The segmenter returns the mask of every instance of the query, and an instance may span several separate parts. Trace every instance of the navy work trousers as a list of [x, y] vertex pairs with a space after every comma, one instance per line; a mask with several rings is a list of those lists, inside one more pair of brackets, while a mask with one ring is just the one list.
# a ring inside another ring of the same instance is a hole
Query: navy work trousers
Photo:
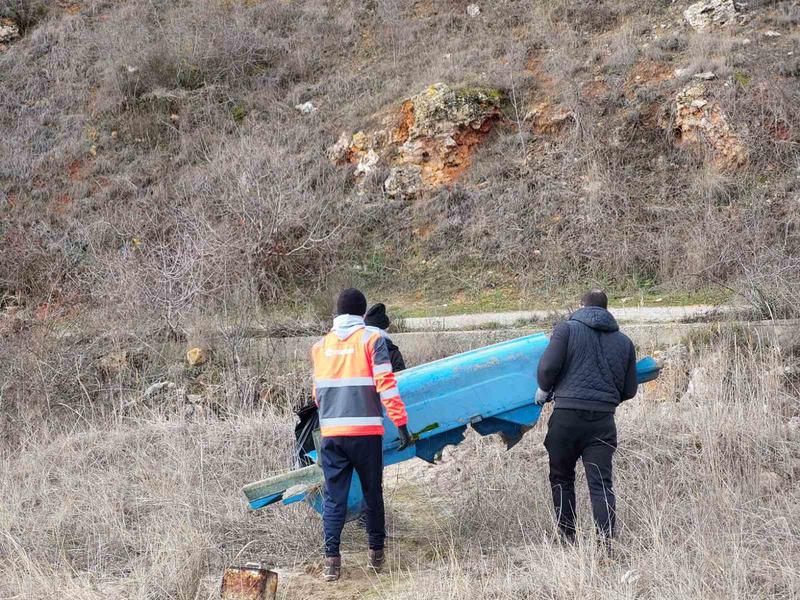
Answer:
[[384, 507], [382, 484], [383, 464], [382, 436], [372, 435], [368, 436], [349, 436], [324, 437], [321, 441], [321, 465], [325, 479], [323, 523], [326, 556], [335, 557], [340, 555], [340, 539], [346, 516], [348, 496], [354, 469], [358, 475], [363, 489], [367, 531], [370, 549], [383, 549], [385, 536]]
[[582, 459], [588, 485], [594, 519], [598, 533], [607, 538], [614, 535], [616, 506], [612, 475], [612, 458], [617, 446], [617, 432], [613, 413], [583, 410], [561, 409], [556, 408], [550, 418], [544, 444], [548, 452], [550, 471], [549, 476], [558, 527], [563, 537], [572, 541], [575, 536], [575, 469], [578, 458]]

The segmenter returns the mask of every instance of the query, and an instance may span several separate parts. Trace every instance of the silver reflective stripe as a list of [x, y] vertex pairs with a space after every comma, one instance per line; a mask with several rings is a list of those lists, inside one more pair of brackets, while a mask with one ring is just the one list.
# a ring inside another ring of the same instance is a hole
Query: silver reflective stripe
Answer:
[[360, 386], [374, 386], [374, 380], [370, 377], [355, 377], [351, 378], [331, 379], [315, 379], [314, 382], [318, 389], [325, 388]]
[[393, 387], [380, 393], [380, 400], [384, 400], [398, 396], [399, 396], [399, 391], [397, 387]]
[[326, 418], [320, 419], [320, 427], [359, 426], [366, 426], [377, 425], [379, 426], [383, 424], [383, 417], [344, 417], [342, 418]]
[[390, 363], [385, 363], [383, 364], [375, 365], [373, 369], [373, 373], [376, 374], [387, 373], [392, 371], [392, 367]]

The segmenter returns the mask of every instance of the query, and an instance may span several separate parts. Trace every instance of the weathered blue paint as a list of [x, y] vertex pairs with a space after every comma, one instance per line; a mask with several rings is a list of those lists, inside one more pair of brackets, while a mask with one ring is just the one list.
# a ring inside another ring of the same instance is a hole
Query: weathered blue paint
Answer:
[[[463, 440], [466, 427], [470, 424], [481, 436], [499, 432], [510, 449], [539, 418], [541, 408], [532, 403], [537, 388], [536, 367], [548, 343], [548, 337], [543, 334], [534, 334], [463, 353], [409, 369], [397, 374], [398, 385], [408, 413], [410, 431], [419, 431], [435, 423], [437, 427], [422, 434], [415, 446], [400, 452], [398, 431], [389, 419], [385, 419], [384, 452], [384, 465], [391, 465], [416, 456], [431, 462], [446, 445], [456, 445]], [[637, 377], [640, 384], [658, 377], [659, 365], [648, 356], [637, 363]], [[356, 517], [361, 511], [361, 487], [355, 474], [348, 504], [348, 517]], [[259, 508], [282, 498], [272, 496], [268, 499], [250, 499], [251, 508]], [[321, 514], [322, 510], [321, 493], [315, 493], [306, 498]], [[287, 504], [303, 498], [303, 494], [282, 500]]]

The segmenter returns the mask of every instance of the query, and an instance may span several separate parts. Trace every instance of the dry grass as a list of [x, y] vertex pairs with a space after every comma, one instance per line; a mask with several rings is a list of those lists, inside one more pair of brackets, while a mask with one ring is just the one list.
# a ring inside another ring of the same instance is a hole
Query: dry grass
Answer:
[[[797, 432], [787, 424], [800, 414], [796, 358], [785, 350], [749, 346], [733, 333], [694, 342], [660, 379], [619, 412], [620, 449], [616, 461], [621, 533], [611, 559], [594, 548], [584, 484], [578, 483], [582, 535], [578, 547], [566, 549], [554, 543], [542, 425], [530, 432], [519, 446], [507, 453], [498, 439], [471, 435], [463, 445], [448, 451], [444, 464], [387, 480], [393, 566], [381, 579], [355, 577], [342, 586], [340, 598], [368, 593], [387, 598], [417, 597], [422, 589], [430, 598], [587, 597], [797, 598], [800, 582], [795, 566], [800, 554], [800, 494], [794, 482], [800, 473]], [[276, 392], [270, 403], [256, 407], [232, 406], [219, 418], [187, 420], [166, 403], [145, 416], [131, 417], [120, 412], [93, 423], [60, 424], [44, 418], [12, 447], [4, 444], [0, 458], [0, 596], [11, 599], [72, 597], [78, 600], [109, 598], [213, 598], [221, 569], [231, 562], [261, 559], [290, 574], [281, 587], [292, 598], [319, 592], [303, 569], [316, 564], [320, 548], [319, 519], [304, 505], [249, 513], [237, 491], [242, 483], [289, 466], [292, 417], [288, 407], [297, 397]], [[303, 383], [305, 364], [288, 363], [277, 366]], [[364, 536], [349, 527], [344, 546], [355, 551]], [[430, 349], [409, 361], [434, 358], [438, 352]], [[687, 371], [692, 374], [691, 392], [685, 393]]]
[[[697, 289], [724, 283], [738, 290], [742, 274], [758, 266], [759, 251], [781, 238], [777, 262], [798, 254], [797, 217], [793, 199], [800, 119], [794, 60], [797, 42], [791, 33], [797, 7], [786, 1], [748, 8], [748, 24], [699, 36], [681, 25], [679, 11], [668, 2], [494, 2], [477, 18], [467, 17], [464, 2], [378, 3], [171, 2], [90, 0], [71, 10], [36, 0], [4, 0], [0, 10], [23, 23], [24, 37], [0, 55], [0, 126], [4, 143], [0, 148], [0, 304], [33, 309], [44, 302], [104, 310], [104, 324], [149, 323], [182, 336], [192, 310], [218, 311], [220, 303], [252, 290], [258, 309], [273, 303], [309, 305], [345, 282], [392, 292], [415, 290], [431, 295], [491, 288], [499, 279], [533, 295], [592, 279], [628, 292], [638, 288]], [[388, 200], [376, 181], [359, 197], [347, 169], [332, 168], [323, 152], [342, 132], [373, 126], [377, 114], [434, 81], [513, 88], [517, 111], [508, 120], [518, 124], [530, 104], [546, 101], [571, 109], [575, 121], [556, 137], [521, 133], [512, 126], [497, 133], [460, 185], [415, 203]], [[737, 173], [719, 173], [709, 185], [698, 185], [709, 169], [704, 159], [678, 148], [656, 117], [670, 112], [681, 79], [651, 81], [652, 69], [670, 72], [679, 67], [694, 72], [713, 69], [718, 78], [708, 84], [750, 149], [750, 165]], [[292, 106], [310, 99], [320, 109], [312, 118], [299, 115]], [[766, 26], [785, 33], [773, 42], [758, 33]]]
[[740, 598], [796, 598], [800, 592], [800, 578], [793, 566], [800, 547], [800, 531], [796, 526], [799, 495], [794, 481], [800, 468], [796, 434], [787, 429], [788, 419], [799, 411], [797, 392], [783, 375], [784, 361], [776, 351], [743, 347], [728, 339], [694, 351], [689, 362], [711, 369], [707, 375], [695, 374], [695, 394], [679, 403], [659, 397], [681, 370], [669, 371], [657, 390], [649, 390], [619, 412], [620, 449], [617, 455], [617, 491], [622, 529], [611, 560], [593, 546], [586, 490], [578, 485], [583, 531], [578, 548], [565, 548], [554, 545], [546, 473], [546, 455], [541, 446], [544, 430], [538, 427], [520, 447], [507, 454], [500, 444], [476, 439], [474, 450], [456, 448], [471, 460], [462, 466], [465, 474], [450, 480], [459, 529], [453, 533], [457, 549], [442, 561], [443, 572], [408, 582], [416, 589], [432, 589], [434, 598], [578, 597]]
[[102, 427], [48, 435], [42, 430], [40, 439], [26, 440], [18, 452], [4, 451], [2, 467], [3, 500], [0, 521], [2, 556], [0, 594], [5, 598], [100, 598], [119, 585], [125, 598], [194, 599], [202, 578], [235, 560], [292, 556], [302, 562], [319, 549], [315, 523], [305, 518], [303, 508], [250, 514], [237, 490], [246, 480], [290, 466], [291, 417], [275, 410], [219, 421], [188, 423], [179, 419], [119, 420]]
[[[483, 4], [480, 18], [466, 16], [466, 2], [217, 2], [152, 0], [59, 2], [0, 0], [0, 17], [16, 19], [24, 36], [0, 54], [0, 426], [3, 441], [0, 510], [0, 597], [201, 598], [213, 593], [207, 579], [235, 558], [271, 558], [284, 567], [301, 566], [319, 549], [316, 521], [301, 507], [249, 515], [236, 493], [242, 482], [288, 465], [291, 408], [303, 400], [308, 376], [303, 355], [278, 361], [270, 345], [247, 338], [249, 327], [291, 332], [293, 316], [328, 318], [332, 291], [354, 283], [389, 299], [395, 294], [446, 297], [514, 287], [521, 299], [596, 281], [620, 291], [729, 288], [766, 317], [797, 316], [800, 279], [797, 183], [800, 100], [796, 2], [759, 2], [746, 7], [747, 22], [699, 36], [681, 24], [679, 7], [667, 2], [501, 1]], [[797, 597], [796, 441], [782, 425], [797, 412], [797, 390], [762, 375], [790, 357], [724, 345], [724, 383], [714, 382], [692, 403], [636, 402], [621, 412], [620, 490], [623, 503], [622, 561], [602, 565], [589, 544], [569, 551], [551, 545], [539, 431], [509, 455], [484, 439], [465, 446], [479, 455], [441, 494], [450, 519], [435, 537], [418, 536], [412, 580], [439, 597], [463, 597], [475, 585], [479, 596], [667, 596]], [[515, 109], [457, 185], [413, 202], [386, 199], [376, 174], [359, 196], [350, 171], [331, 165], [324, 150], [343, 132], [373, 127], [380, 112], [435, 81], [511, 89]], [[670, 130], [675, 95], [692, 74], [709, 68], [718, 75], [707, 86], [749, 149], [749, 163], [736, 173], [717, 169], [703, 156], [676, 146]], [[557, 135], [517, 129], [529, 104], [562, 104], [573, 116]], [[143, 399], [143, 390], [163, 380], [207, 399], [204, 409], [190, 412], [174, 394]], [[213, 359], [203, 368], [184, 368], [181, 357], [193, 343], [213, 349]], [[394, 571], [376, 593], [395, 597], [408, 589], [406, 572]], [[414, 361], [432, 360], [462, 347], [420, 348]], [[310, 99], [319, 110], [303, 117], [292, 107]], [[679, 67], [688, 69], [683, 77], [658, 77]], [[710, 350], [691, 361], [722, 360]], [[784, 32], [775, 39], [760, 34], [766, 27]], [[629, 569], [638, 583], [617, 583]], [[761, 479], [778, 483], [768, 495]]]

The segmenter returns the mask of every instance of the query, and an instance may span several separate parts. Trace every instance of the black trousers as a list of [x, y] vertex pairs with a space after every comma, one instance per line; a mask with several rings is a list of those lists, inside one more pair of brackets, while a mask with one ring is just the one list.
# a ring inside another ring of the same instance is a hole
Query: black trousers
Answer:
[[598, 533], [610, 538], [614, 534], [616, 505], [612, 477], [612, 458], [617, 446], [617, 432], [613, 413], [595, 411], [564, 409], [556, 408], [550, 418], [544, 444], [548, 452], [550, 472], [549, 477], [558, 526], [562, 535], [570, 540], [574, 539], [576, 514], [575, 503], [575, 467], [579, 458], [583, 460], [591, 501], [593, 515]]
[[333, 437], [322, 438], [320, 462], [325, 478], [325, 488], [323, 518], [325, 549], [325, 555], [329, 557], [339, 556], [341, 533], [345, 523], [348, 496], [354, 469], [358, 475], [363, 489], [367, 531], [370, 549], [383, 549], [385, 536], [385, 520], [382, 484], [383, 464], [382, 436], [373, 436]]

